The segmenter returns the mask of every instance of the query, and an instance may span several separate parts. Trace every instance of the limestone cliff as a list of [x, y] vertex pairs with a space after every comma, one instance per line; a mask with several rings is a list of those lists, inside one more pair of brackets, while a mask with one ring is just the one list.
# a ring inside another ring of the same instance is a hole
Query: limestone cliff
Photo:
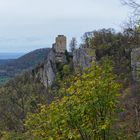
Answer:
[[[44, 61], [45, 62], [41, 64], [32, 71], [33, 75], [36, 78], [34, 79], [39, 79], [42, 84], [47, 88], [52, 85], [56, 77], [56, 73], [60, 71], [57, 69], [57, 65], [65, 64], [69, 64], [66, 58], [69, 57], [69, 54], [66, 49], [66, 37], [62, 35], [59, 35], [56, 39], [56, 41], [51, 50]], [[87, 48], [81, 48], [77, 49], [73, 52], [72, 57], [73, 58], [72, 61], [74, 68], [74, 69], [78, 67], [78, 68], [83, 69], [83, 67], [89, 67], [92, 61], [95, 60], [95, 53], [93, 49]]]
[[85, 67], [90, 67], [91, 62], [94, 61], [95, 61], [96, 57], [95, 59], [95, 51], [93, 49], [89, 48], [78, 48], [80, 49], [76, 49], [73, 53], [73, 62], [74, 68], [79, 67], [81, 69], [83, 69]]
[[133, 49], [131, 53], [131, 63], [132, 73], [132, 77], [134, 81], [140, 81], [140, 48], [135, 48], [137, 49]]
[[41, 64], [32, 71], [33, 75], [35, 79], [39, 79], [42, 84], [47, 88], [47, 87], [52, 85], [53, 81], [55, 80], [56, 68], [56, 61], [55, 54], [53, 50], [51, 50], [43, 64]]

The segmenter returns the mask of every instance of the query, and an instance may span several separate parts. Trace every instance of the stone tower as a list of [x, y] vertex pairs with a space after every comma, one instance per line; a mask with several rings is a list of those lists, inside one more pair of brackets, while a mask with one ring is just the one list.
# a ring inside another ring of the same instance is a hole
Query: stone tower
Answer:
[[64, 35], [58, 35], [58, 37], [56, 37], [56, 41], [54, 45], [54, 50], [55, 48], [56, 53], [65, 53], [66, 49], [66, 43], [67, 45], [66, 38]]
[[66, 63], [66, 58], [65, 54], [67, 45], [67, 41], [66, 36], [62, 35], [58, 35], [56, 38], [54, 45], [53, 43], [53, 48], [55, 52], [56, 56], [56, 61], [59, 62]]

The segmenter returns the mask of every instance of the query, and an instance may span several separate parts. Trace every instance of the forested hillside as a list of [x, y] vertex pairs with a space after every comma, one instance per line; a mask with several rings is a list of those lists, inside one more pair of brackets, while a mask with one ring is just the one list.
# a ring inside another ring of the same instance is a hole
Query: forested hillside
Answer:
[[0, 65], [2, 65], [6, 63], [8, 63], [12, 61], [12, 59], [1, 59], [0, 61]]
[[[38, 139], [53, 140], [69, 139], [98, 140], [116, 140], [114, 139], [138, 140], [140, 131], [139, 120], [140, 122], [139, 113], [140, 101], [139, 92], [139, 82], [134, 82], [131, 75], [131, 50], [137, 47], [139, 43], [138, 34], [130, 34], [130, 29], [126, 29], [122, 32], [116, 32], [112, 29], [101, 29], [101, 30], [85, 33], [83, 37], [83, 42], [78, 50], [74, 47], [73, 54], [68, 52], [66, 54], [67, 63], [57, 62], [55, 69], [56, 69], [56, 76], [51, 86], [47, 88], [41, 83], [42, 79], [35, 77], [33, 73], [29, 72], [25, 72], [24, 74], [19, 76], [0, 87], [0, 125], [1, 139], [6, 140], [12, 140], [19, 139], [24, 140]], [[94, 58], [89, 67], [85, 67], [81, 68], [82, 65], [76, 66], [72, 60], [76, 58], [79, 59], [75, 62], [80, 62], [86, 64], [90, 62], [88, 55], [92, 57], [93, 53], [96, 57], [96, 61]], [[53, 64], [50, 56], [52, 57], [52, 52], [43, 62], [47, 64], [49, 58], [49, 64]], [[138, 28], [134, 29], [131, 29], [131, 33], [134, 33], [140, 29]], [[41, 71], [46, 68], [42, 64], [36, 69], [41, 68]], [[19, 58], [24, 62], [32, 59], [27, 59]], [[76, 53], [80, 57], [74, 57]]]
[[[53, 28], [50, 36], [54, 35], [58, 31], [65, 33], [65, 28], [69, 28], [68, 38], [73, 34], [77, 35], [79, 32], [94, 28], [94, 30], [88, 31], [82, 35], [80, 44], [77, 43], [78, 38], [74, 37], [69, 41], [65, 35], [58, 35], [50, 48], [39, 49], [31, 52], [17, 59], [11, 60], [0, 60], [0, 139], [3, 140], [140, 140], [140, 19], [140, 4], [138, 0], [121, 0], [122, 4], [131, 8], [132, 14], [129, 21], [126, 21], [121, 30], [116, 30], [112, 28], [95, 29], [96, 25], [89, 28], [92, 9], [95, 8], [95, 18], [101, 25], [96, 27], [106, 27], [101, 24], [102, 19], [98, 21], [101, 10], [108, 16], [102, 17], [105, 26], [112, 15], [113, 15], [113, 24], [123, 12], [115, 9], [118, 5], [113, 1], [97, 1], [93, 1], [93, 6], [90, 1], [83, 1], [75, 2], [71, 0], [65, 3], [60, 1], [54, 4], [52, 0], [53, 8], [53, 12], [48, 13], [51, 7], [43, 6], [34, 8], [34, 4], [41, 4], [36, 1], [30, 3], [35, 13], [34, 17], [26, 15], [30, 13], [27, 5], [27, 12], [23, 1], [22, 5], [24, 9], [23, 15], [29, 20], [29, 18], [35, 22], [38, 15], [38, 21], [34, 24], [29, 24], [35, 27], [40, 27], [29, 35], [33, 37], [20, 40], [28, 41], [24, 45], [29, 41], [32, 45], [40, 43], [44, 45], [46, 43], [40, 36], [43, 38], [47, 28], [40, 28], [46, 25]], [[47, 22], [43, 19], [43, 15], [49, 15]], [[110, 8], [112, 12], [109, 16], [107, 14]], [[64, 30], [61, 31], [60, 23]], [[98, 11], [98, 5], [102, 6]], [[47, 35], [51, 31], [48, 28]], [[37, 32], [39, 35], [32, 35]], [[83, 27], [88, 25], [88, 29]], [[47, 14], [44, 14], [47, 8]], [[49, 1], [46, 2], [50, 6]], [[75, 29], [75, 24], [78, 25]], [[44, 13], [39, 14], [40, 11]], [[55, 17], [60, 16], [59, 19]], [[10, 39], [11, 43], [14, 41]], [[31, 30], [28, 31], [33, 31], [29, 25]], [[72, 5], [68, 5], [72, 2]], [[68, 48], [68, 42], [70, 42]], [[114, 2], [115, 6], [113, 7]]]
[[31, 52], [22, 56], [17, 59], [9, 60], [11, 59], [7, 60], [0, 60], [0, 83], [5, 83], [5, 81], [14, 77], [17, 75], [21, 74], [22, 72], [30, 70], [40, 63], [42, 63], [47, 56], [48, 52], [49, 54], [50, 49], [49, 48], [45, 48], [43, 49], [39, 49]]

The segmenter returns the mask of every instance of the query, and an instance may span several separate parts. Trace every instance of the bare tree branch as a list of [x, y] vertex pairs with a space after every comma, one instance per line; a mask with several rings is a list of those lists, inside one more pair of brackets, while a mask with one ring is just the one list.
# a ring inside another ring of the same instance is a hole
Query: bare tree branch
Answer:
[[132, 18], [134, 22], [135, 20], [135, 24], [138, 25], [140, 24], [140, 3], [136, 0], [121, 0], [121, 2], [122, 4], [130, 7], [131, 9], [132, 7], [133, 12], [132, 10], [131, 20]]
[[131, 7], [131, 8], [138, 9], [140, 8], [140, 4], [134, 0], [121, 0], [121, 1], [123, 5], [127, 5]]

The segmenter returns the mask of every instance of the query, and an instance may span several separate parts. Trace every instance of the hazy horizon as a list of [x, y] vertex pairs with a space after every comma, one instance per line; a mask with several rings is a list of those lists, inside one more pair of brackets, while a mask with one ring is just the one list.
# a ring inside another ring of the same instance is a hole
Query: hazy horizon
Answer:
[[7, 52], [3, 52], [1, 53], [0, 51], [0, 60], [12, 59], [16, 59], [20, 57], [26, 53], [17, 52], [19, 53], [14, 52], [16, 53], [13, 52], [9, 53], [11, 52], [5, 53]]
[[103, 0], [105, 1], [99, 0], [73, 0], [69, 1], [63, 0], [55, 1], [57, 0], [19, 0], [1, 0], [0, 9], [0, 20], [1, 18], [0, 27], [0, 52], [22, 52], [26, 53], [39, 48], [50, 47], [53, 42], [54, 42], [55, 38], [58, 34], [62, 34], [66, 35], [68, 39], [68, 44], [71, 37], [76, 37], [80, 41], [81, 36], [86, 32], [96, 30], [103, 28], [113, 28], [117, 30], [121, 30], [120, 26], [126, 21], [128, 14], [128, 7], [122, 6], [120, 0]]

